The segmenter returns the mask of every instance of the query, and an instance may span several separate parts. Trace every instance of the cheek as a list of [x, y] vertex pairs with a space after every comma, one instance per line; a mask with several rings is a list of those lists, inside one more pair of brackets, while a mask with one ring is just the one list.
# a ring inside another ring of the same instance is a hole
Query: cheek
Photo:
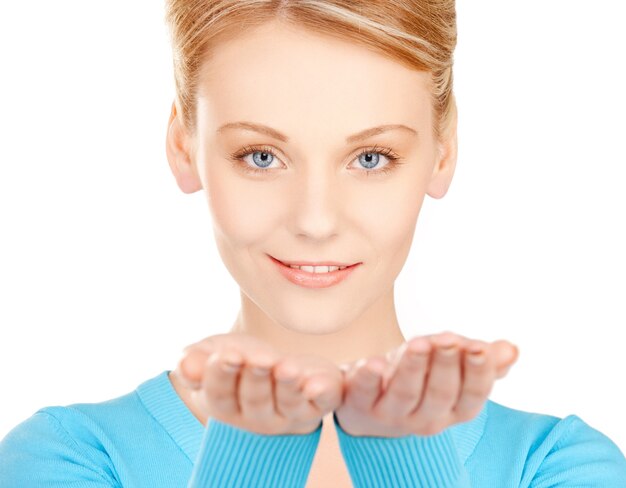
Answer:
[[277, 208], [276, 194], [263, 189], [259, 183], [250, 182], [227, 173], [215, 171], [214, 174], [209, 174], [207, 180], [207, 198], [215, 229], [234, 246], [244, 246], [264, 239], [271, 231], [277, 219]]
[[391, 185], [384, 191], [371, 195], [369, 200], [360, 200], [360, 207], [355, 215], [359, 215], [360, 224], [364, 231], [364, 235], [369, 236], [371, 244], [379, 255], [394, 257], [404, 247], [410, 245], [424, 196], [424, 191], [414, 179], [412, 184], [408, 184], [411, 180], [407, 178], [397, 185]]
[[[296, 201], [299, 197], [290, 186], [282, 186], [278, 183], [251, 181], [230, 171], [214, 168], [207, 173], [206, 193], [215, 229], [221, 238], [227, 240], [230, 247], [242, 247], [267, 243], [290, 216], [289, 201]], [[411, 172], [404, 177], [392, 180], [387, 184], [374, 183], [370, 186], [362, 184], [344, 188], [335, 208], [343, 222], [338, 224], [354, 230], [366, 239], [377, 254], [384, 255], [400, 252], [402, 247], [410, 244], [424, 196], [426, 183], [421, 176]]]

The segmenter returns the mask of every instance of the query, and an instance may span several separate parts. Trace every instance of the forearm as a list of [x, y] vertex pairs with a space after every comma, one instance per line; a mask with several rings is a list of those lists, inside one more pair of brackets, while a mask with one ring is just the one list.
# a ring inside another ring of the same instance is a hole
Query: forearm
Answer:
[[318, 446], [321, 433], [322, 424], [314, 431], [309, 434], [265, 435], [251, 432], [211, 419], [205, 431], [200, 448], [189, 483], [187, 488], [226, 487], [274, 486], [293, 488], [304, 487]]
[[386, 487], [386, 486], [405, 487], [442, 488], [447, 487], [470, 488], [468, 473], [461, 463], [449, 429], [433, 436], [419, 436], [415, 435], [393, 438], [363, 436], [359, 437], [350, 435], [341, 428], [335, 416], [333, 416], [341, 450], [355, 488]]

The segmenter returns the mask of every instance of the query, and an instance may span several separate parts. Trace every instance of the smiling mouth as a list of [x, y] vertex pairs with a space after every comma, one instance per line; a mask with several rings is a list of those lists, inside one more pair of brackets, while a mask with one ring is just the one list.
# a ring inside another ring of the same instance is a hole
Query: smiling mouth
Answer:
[[[287, 264], [269, 255], [267, 256], [275, 263], [280, 274], [293, 284], [307, 288], [318, 289], [331, 287], [347, 279], [362, 263], [358, 263], [341, 267], [334, 265], [335, 261], [323, 261], [321, 265], [317, 263], [314, 265], [302, 264], [304, 262], [287, 261], [287, 263], [298, 263], [303, 265], [299, 266], [295, 264]], [[303, 261], [306, 263], [311, 263], [311, 261]]]
[[336, 261], [322, 261], [318, 262], [308, 261], [292, 261], [280, 260], [270, 256], [273, 260], [278, 262], [286, 266], [299, 268], [303, 267], [333, 267], [337, 268], [342, 269], [354, 266], [361, 263], [355, 263], [349, 264]]

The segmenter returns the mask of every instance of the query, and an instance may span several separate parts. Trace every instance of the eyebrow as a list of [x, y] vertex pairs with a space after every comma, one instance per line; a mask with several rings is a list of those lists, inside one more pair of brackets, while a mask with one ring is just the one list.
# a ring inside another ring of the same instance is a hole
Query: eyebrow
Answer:
[[[286, 143], [289, 141], [289, 138], [280, 132], [268, 126], [250, 122], [243, 121], [227, 123], [219, 127], [216, 132], [219, 133], [227, 129], [238, 129], [249, 130], [261, 133]], [[418, 132], [412, 128], [402, 124], [389, 124], [370, 128], [351, 135], [346, 138], [346, 143], [351, 143], [392, 130], [402, 129], [410, 132], [417, 136]]]

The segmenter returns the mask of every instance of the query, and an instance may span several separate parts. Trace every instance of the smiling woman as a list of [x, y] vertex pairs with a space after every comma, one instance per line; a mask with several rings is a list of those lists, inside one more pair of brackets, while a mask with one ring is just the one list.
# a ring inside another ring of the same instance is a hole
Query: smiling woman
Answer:
[[[452, 177], [456, 157], [455, 118], [449, 122], [448, 137], [438, 140], [433, 130], [434, 114], [431, 99], [430, 74], [409, 68], [395, 60], [354, 43], [302, 29], [279, 17], [215, 46], [198, 82], [198, 101], [195, 112], [195, 133], [186, 129], [182, 113], [174, 103], [168, 139], [168, 160], [183, 192], [192, 192], [204, 188], [212, 213], [217, 245], [222, 259], [242, 289], [242, 318], [234, 328], [266, 339], [277, 321], [287, 334], [274, 335], [273, 343], [289, 351], [293, 332], [315, 336], [306, 341], [306, 352], [319, 351], [328, 334], [346, 335], [335, 346], [343, 351], [337, 361], [386, 351], [404, 342], [393, 309], [393, 283], [407, 257], [420, 208], [426, 193], [438, 199], [444, 195]], [[277, 273], [267, 254], [280, 261], [362, 263], [341, 285], [312, 293], [308, 288], [294, 287]], [[355, 342], [348, 337], [356, 333], [362, 340]], [[344, 344], [354, 344], [354, 351]]]
[[504, 378], [518, 357], [518, 348], [506, 340], [487, 342], [448, 332], [405, 339], [396, 314], [394, 284], [406, 261], [424, 198], [442, 199], [449, 190], [457, 162], [457, 114], [451, 65], [456, 44], [456, 14], [454, 0], [401, 0], [369, 2], [334, 0], [167, 0], [167, 19], [172, 37], [176, 91], [167, 126], [166, 155], [172, 173], [184, 194], [202, 191], [210, 211], [219, 255], [240, 289], [241, 309], [229, 332], [204, 338], [186, 348], [178, 366], [140, 384], [135, 391], [107, 402], [46, 407], [13, 429], [0, 444], [0, 486], [174, 487], [231, 486], [381, 487], [386, 486], [473, 487], [624, 486], [626, 459], [612, 440], [574, 414], [563, 418], [509, 408], [487, 399], [496, 380]]

